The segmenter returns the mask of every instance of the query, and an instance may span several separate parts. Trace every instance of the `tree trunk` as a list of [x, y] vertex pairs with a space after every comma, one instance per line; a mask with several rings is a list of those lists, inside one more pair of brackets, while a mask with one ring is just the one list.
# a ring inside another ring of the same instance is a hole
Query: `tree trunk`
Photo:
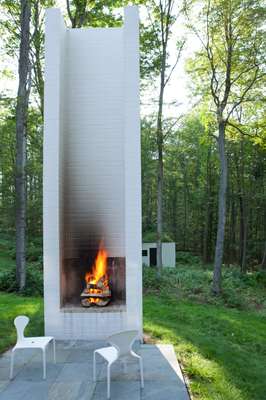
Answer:
[[163, 223], [162, 211], [163, 207], [163, 157], [161, 148], [159, 152], [158, 165], [157, 187], [157, 266], [159, 271], [162, 267], [162, 235], [163, 227], [162, 229]]
[[34, 60], [33, 64], [35, 79], [35, 83], [36, 87], [39, 97], [39, 109], [43, 120], [44, 112], [44, 83], [42, 63], [42, 28], [40, 20], [40, 0], [35, 0], [34, 5], [33, 12], [34, 30], [33, 41], [32, 45], [34, 46]]
[[218, 122], [219, 126], [219, 131], [218, 144], [220, 164], [220, 178], [219, 189], [218, 222], [216, 244], [214, 265], [213, 282], [212, 290], [214, 294], [219, 295], [221, 291], [221, 277], [223, 256], [224, 240], [225, 227], [226, 213], [226, 202], [227, 180], [227, 159], [225, 147], [225, 129], [226, 123], [220, 118]]
[[261, 264], [261, 268], [264, 270], [266, 270], [266, 242], [265, 240], [264, 252], [262, 262]]
[[243, 241], [242, 247], [241, 264], [241, 271], [242, 273], [246, 273], [246, 261], [247, 245], [247, 241], [248, 229], [247, 214], [246, 207], [245, 205], [244, 218], [244, 224]]
[[16, 188], [16, 277], [18, 286], [20, 291], [24, 289], [26, 282], [25, 244], [26, 240], [26, 129], [29, 95], [30, 87], [29, 82], [30, 68], [29, 57], [30, 35], [30, 21], [31, 9], [29, 0], [21, 0], [21, 5], [20, 26], [21, 30], [20, 37], [21, 37], [19, 55], [19, 83], [17, 96], [16, 115], [16, 180], [15, 184]]
[[157, 138], [158, 160], [157, 185], [157, 270], [159, 275], [162, 267], [162, 243], [163, 221], [163, 129], [162, 124], [163, 106], [165, 83], [166, 55], [166, 47], [163, 48], [162, 63], [160, 81], [159, 105], [158, 109], [157, 122], [157, 126], [156, 130]]
[[236, 246], [236, 230], [235, 232], [236, 226], [236, 219], [235, 200], [234, 193], [232, 193], [231, 208], [230, 228], [230, 257], [229, 257], [231, 265], [232, 264], [234, 264], [236, 260], [236, 250], [235, 252]]
[[205, 264], [209, 263], [211, 258], [210, 255], [210, 233], [211, 211], [211, 171], [210, 164], [211, 150], [209, 147], [207, 155], [206, 176], [206, 189], [205, 187], [206, 194], [206, 198], [205, 219], [204, 231], [203, 244], [203, 261]]

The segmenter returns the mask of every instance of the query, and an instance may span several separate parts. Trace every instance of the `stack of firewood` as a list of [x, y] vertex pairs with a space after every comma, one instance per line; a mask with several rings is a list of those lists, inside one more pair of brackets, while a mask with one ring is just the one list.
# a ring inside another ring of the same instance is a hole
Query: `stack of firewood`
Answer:
[[105, 276], [101, 278], [100, 278], [98, 282], [96, 283], [87, 283], [86, 287], [83, 291], [80, 296], [81, 298], [81, 302], [82, 306], [86, 307], [90, 307], [94, 305], [102, 307], [107, 305], [110, 302], [111, 298], [111, 292], [110, 288], [108, 284], [108, 281]]

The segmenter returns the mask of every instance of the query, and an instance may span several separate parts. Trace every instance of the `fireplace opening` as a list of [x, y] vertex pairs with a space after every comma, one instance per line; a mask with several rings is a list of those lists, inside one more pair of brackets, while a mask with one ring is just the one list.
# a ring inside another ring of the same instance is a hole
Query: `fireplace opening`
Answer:
[[126, 303], [125, 257], [115, 257], [109, 256], [108, 252], [104, 246], [102, 239], [97, 249], [92, 249], [82, 252], [80, 257], [64, 259], [62, 263], [61, 274], [61, 309], [67, 309], [97, 312], [105, 310], [120, 310]]
[[111, 290], [109, 281], [109, 277], [107, 269], [107, 252], [102, 243], [101, 242], [99, 250], [97, 254], [96, 259], [90, 271], [85, 274], [86, 287], [84, 289], [81, 294], [81, 305], [84, 307], [88, 307], [95, 306], [102, 307], [107, 306], [111, 299]]

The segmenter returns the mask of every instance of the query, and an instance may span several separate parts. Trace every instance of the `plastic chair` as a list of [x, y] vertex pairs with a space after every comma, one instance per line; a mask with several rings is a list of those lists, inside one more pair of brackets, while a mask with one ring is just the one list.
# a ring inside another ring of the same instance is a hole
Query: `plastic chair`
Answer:
[[54, 337], [24, 337], [24, 331], [29, 322], [29, 318], [26, 316], [19, 316], [15, 318], [14, 323], [17, 333], [17, 342], [12, 351], [11, 356], [10, 375], [10, 379], [13, 379], [14, 359], [15, 351], [19, 349], [33, 348], [37, 348], [42, 350], [43, 354], [43, 379], [46, 379], [46, 349], [49, 343], [53, 340], [53, 345], [54, 363], [56, 363], [55, 341]]
[[96, 381], [96, 354], [101, 355], [107, 362], [107, 399], [110, 399], [110, 369], [112, 364], [119, 359], [122, 359], [126, 357], [131, 356], [138, 359], [139, 361], [140, 368], [141, 388], [144, 388], [143, 367], [142, 357], [135, 353], [132, 349], [133, 344], [138, 336], [138, 330], [130, 330], [126, 331], [120, 332], [109, 337], [107, 340], [112, 346], [98, 349], [94, 350], [93, 361], [93, 380]]

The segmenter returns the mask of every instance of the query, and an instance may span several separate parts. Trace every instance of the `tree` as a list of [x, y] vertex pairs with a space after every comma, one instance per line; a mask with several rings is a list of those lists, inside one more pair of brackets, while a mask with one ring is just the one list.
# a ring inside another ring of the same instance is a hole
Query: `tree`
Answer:
[[168, 63], [168, 58], [169, 44], [171, 37], [173, 26], [177, 19], [178, 15], [177, 5], [175, 0], [158, 0], [146, 4], [149, 26], [144, 29], [144, 43], [147, 42], [150, 50], [153, 43], [153, 49], [145, 58], [148, 66], [144, 71], [146, 75], [154, 75], [159, 74], [158, 108], [156, 115], [156, 127], [155, 131], [158, 157], [157, 176], [157, 266], [159, 274], [162, 267], [162, 246], [163, 224], [163, 161], [164, 141], [169, 132], [169, 125], [165, 130], [165, 123], [163, 115], [165, 89], [171, 78], [173, 72], [180, 58], [184, 44], [184, 40], [177, 41], [176, 60], [172, 67]]
[[214, 294], [220, 294], [221, 288], [221, 275], [224, 247], [226, 212], [226, 200], [228, 177], [228, 163], [226, 151], [226, 131], [228, 127], [234, 125], [234, 116], [241, 105], [252, 100], [256, 91], [260, 90], [258, 84], [265, 76], [262, 66], [264, 61], [263, 54], [263, 8], [262, 1], [248, 0], [204, 0], [203, 5], [196, 17], [199, 23], [192, 24], [189, 12], [194, 1], [186, 3], [185, 11], [190, 21], [189, 25], [199, 39], [202, 47], [197, 55], [194, 66], [197, 64], [196, 72], [201, 80], [201, 92], [207, 97], [216, 116], [217, 132], [217, 142], [220, 161], [220, 176], [218, 210], [218, 220], [213, 279], [212, 289]]
[[16, 116], [16, 197], [16, 257], [17, 279], [20, 291], [24, 289], [26, 282], [25, 244], [26, 240], [26, 144], [27, 122], [27, 116], [31, 83], [30, 80], [30, 59], [29, 55], [30, 49], [30, 29], [31, 5], [29, 0], [21, 0], [20, 5], [20, 34], [19, 65], [18, 71], [19, 77], [19, 82], [17, 95]]
[[112, 26], [116, 26], [121, 23], [121, 18], [113, 13], [113, 10], [118, 8], [124, 6], [129, 3], [133, 3], [142, 4], [146, 0], [138, 1], [108, 0], [99, 0], [95, 1], [81, 0], [66, 0], [67, 15], [71, 23], [71, 28], [79, 28], [87, 26], [96, 27]]

